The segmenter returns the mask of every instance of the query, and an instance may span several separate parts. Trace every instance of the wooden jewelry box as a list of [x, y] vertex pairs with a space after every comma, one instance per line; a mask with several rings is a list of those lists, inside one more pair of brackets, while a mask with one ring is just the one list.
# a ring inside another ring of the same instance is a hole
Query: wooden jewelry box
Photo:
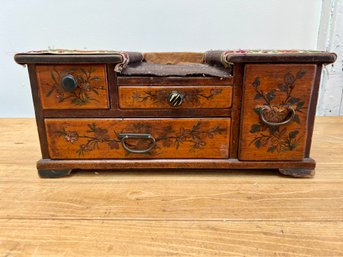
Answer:
[[336, 54], [314, 51], [277, 51], [269, 50], [209, 51], [205, 53], [148, 53], [104, 51], [82, 51], [50, 50], [15, 54], [15, 62], [28, 66], [42, 155], [42, 159], [37, 162], [39, 177], [48, 178], [67, 176], [74, 169], [277, 169], [283, 174], [298, 177], [314, 176], [315, 161], [309, 157], [322, 66], [336, 61]]

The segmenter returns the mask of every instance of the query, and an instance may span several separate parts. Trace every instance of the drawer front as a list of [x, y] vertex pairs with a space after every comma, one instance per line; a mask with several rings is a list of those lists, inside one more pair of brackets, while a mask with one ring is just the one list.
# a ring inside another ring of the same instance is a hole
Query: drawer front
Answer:
[[316, 65], [308, 64], [250, 64], [245, 66], [242, 121], [239, 156], [240, 160], [302, 160], [304, 156], [305, 147], [307, 135], [307, 119], [310, 100], [312, 89], [315, 79], [316, 69]]
[[119, 100], [120, 108], [137, 108], [135, 109], [146, 108], [148, 109], [153, 108], [230, 108], [232, 100], [232, 86], [200, 86], [202, 87], [189, 86], [180, 88], [175, 86], [154, 86], [150, 87], [138, 86], [121, 86], [119, 89]]
[[42, 106], [45, 109], [105, 109], [109, 108], [107, 79], [106, 78], [105, 65], [100, 65], [97, 64], [93, 65], [36, 65], [36, 69], [39, 92]]
[[178, 119], [64, 119], [46, 119], [45, 123], [48, 141], [49, 154], [51, 159], [114, 159], [147, 158], [228, 158], [229, 148], [230, 122], [229, 118], [219, 118], [183, 119]]

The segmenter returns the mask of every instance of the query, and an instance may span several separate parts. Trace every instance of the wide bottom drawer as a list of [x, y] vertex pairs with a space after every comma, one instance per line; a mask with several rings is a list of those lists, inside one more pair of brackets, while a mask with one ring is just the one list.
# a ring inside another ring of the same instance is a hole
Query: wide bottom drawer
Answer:
[[229, 152], [230, 118], [203, 118], [193, 119], [189, 118], [185, 119], [180, 118], [174, 119], [148, 119], [46, 119], [45, 123], [48, 142], [49, 154], [51, 159], [116, 159], [139, 158], [173, 158], [177, 159], [184, 158], [228, 158]]

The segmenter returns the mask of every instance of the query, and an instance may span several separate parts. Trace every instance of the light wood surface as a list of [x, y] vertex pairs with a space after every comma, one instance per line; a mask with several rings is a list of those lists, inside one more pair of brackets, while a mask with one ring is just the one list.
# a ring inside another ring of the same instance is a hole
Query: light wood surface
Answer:
[[311, 156], [317, 160], [316, 176], [312, 179], [297, 179], [281, 176], [275, 171], [231, 171], [225, 172], [203, 171], [199, 172], [193, 171], [139, 171], [111, 172], [100, 171], [76, 172], [70, 177], [59, 179], [38, 179], [34, 163], [41, 157], [34, 119], [0, 119], [0, 256], [182, 256], [343, 256], [343, 117], [319, 117], [316, 122]]

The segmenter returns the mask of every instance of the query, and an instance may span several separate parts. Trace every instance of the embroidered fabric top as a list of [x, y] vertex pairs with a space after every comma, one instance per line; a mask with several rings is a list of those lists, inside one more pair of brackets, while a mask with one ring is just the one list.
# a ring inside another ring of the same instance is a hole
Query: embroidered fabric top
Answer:
[[[237, 56], [241, 61], [240, 57], [253, 57], [266, 55], [271, 56], [283, 55], [288, 56], [305, 55], [319, 55], [317, 56], [331, 55], [325, 51], [311, 50], [275, 50], [259, 49], [255, 50], [253, 49], [249, 50], [239, 49], [237, 50], [211, 50], [204, 53], [203, 60], [205, 64], [219, 68], [220, 67], [229, 68], [233, 63], [237, 61]], [[135, 64], [136, 66], [140, 63], [145, 62], [144, 58], [144, 54], [140, 52], [132, 52], [109, 50], [79, 50], [57, 49], [47, 49], [49, 50], [31, 51], [19, 54], [20, 55], [81, 55], [95, 55], [100, 54], [107, 55], [117, 55], [121, 57], [121, 61], [115, 64], [114, 70], [119, 73], [120, 73], [127, 68], [129, 64]], [[327, 62], [332, 62], [332, 60], [336, 58], [332, 55], [330, 60]], [[178, 64], [174, 64], [175, 68], [178, 68]]]

